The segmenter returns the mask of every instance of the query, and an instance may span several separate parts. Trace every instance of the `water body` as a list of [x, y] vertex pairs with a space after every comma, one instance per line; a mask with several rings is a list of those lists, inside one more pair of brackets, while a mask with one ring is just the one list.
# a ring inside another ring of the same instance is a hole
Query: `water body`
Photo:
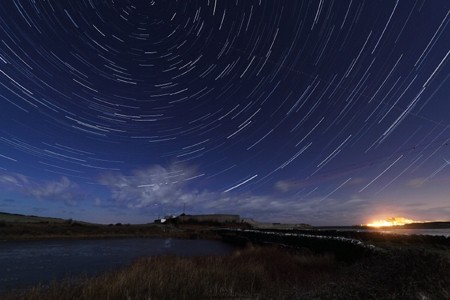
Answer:
[[80, 240], [18, 241], [6, 241], [0, 242], [0, 292], [21, 288], [41, 283], [47, 283], [53, 280], [74, 276], [86, 275], [90, 276], [116, 269], [123, 266], [129, 265], [138, 258], [166, 254], [185, 256], [225, 255], [235, 250], [232, 246], [219, 241], [204, 240], [162, 239], [147, 239], [129, 238], [127, 239]]
[[365, 229], [345, 227], [327, 227], [325, 228], [320, 228], [320, 230], [329, 230], [346, 231], [369, 232], [378, 232], [392, 234], [401, 234], [411, 235], [413, 234], [418, 235], [422, 235], [443, 236], [450, 237], [450, 228], [428, 229], [411, 229], [403, 228], [391, 229], [381, 228]]
[[450, 237], [450, 228], [443, 228], [441, 229], [390, 229], [392, 230], [386, 229], [388, 230], [382, 229], [377, 229], [376, 231], [385, 233], [400, 234], [404, 234], [411, 235], [411, 234], [422, 235], [444, 236]]

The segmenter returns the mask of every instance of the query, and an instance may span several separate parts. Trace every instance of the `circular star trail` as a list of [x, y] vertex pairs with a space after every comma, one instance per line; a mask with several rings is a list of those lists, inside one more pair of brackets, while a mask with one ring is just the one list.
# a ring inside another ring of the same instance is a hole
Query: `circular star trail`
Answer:
[[72, 215], [79, 219], [107, 221], [120, 217], [137, 223], [151, 216], [180, 212], [184, 205], [193, 213], [231, 212], [260, 219], [318, 223], [358, 223], [370, 214], [394, 211], [417, 219], [444, 218], [450, 214], [448, 202], [450, 175], [448, 142], [450, 138], [449, 63], [450, 57], [450, 3], [446, 1], [325, 1], [226, 1], [222, 0], [180, 1], [109, 0], [55, 1], [8, 0], [3, 3], [0, 18], [0, 182], [2, 188], [0, 210], [43, 211], [49, 214]]

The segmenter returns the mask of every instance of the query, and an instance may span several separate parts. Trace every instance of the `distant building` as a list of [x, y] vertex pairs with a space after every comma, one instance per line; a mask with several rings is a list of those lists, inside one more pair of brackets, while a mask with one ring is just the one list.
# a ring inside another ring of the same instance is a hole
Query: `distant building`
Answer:
[[256, 221], [250, 218], [244, 218], [246, 219], [242, 219], [242, 222], [247, 224], [256, 229], [271, 229], [288, 230], [303, 229], [307, 229], [311, 228], [311, 225], [307, 224], [299, 223], [301, 224], [293, 224], [273, 223], [265, 223]]
[[163, 224], [169, 221], [177, 218], [176, 216], [172, 215], [168, 215], [163, 218], [159, 218], [154, 221], [154, 223], [161, 224]]
[[240, 216], [238, 215], [222, 214], [208, 214], [204, 215], [182, 215], [178, 217], [178, 222], [181, 223], [239, 223], [240, 221]]

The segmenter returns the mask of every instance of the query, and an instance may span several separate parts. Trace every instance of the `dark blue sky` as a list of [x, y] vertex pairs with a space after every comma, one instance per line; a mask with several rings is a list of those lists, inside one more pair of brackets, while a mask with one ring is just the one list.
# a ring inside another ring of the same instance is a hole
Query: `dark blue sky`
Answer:
[[173, 1], [113, 0], [56, 1], [6, 0], [0, 13], [0, 211], [45, 215], [99, 222], [148, 222], [161, 215], [181, 213], [185, 204], [187, 213], [235, 213], [265, 221], [309, 223], [317, 225], [364, 223], [373, 219], [399, 215], [418, 220], [450, 219], [450, 64], [450, 2], [446, 0], [424, 1], [295, 1], [235, 0]]

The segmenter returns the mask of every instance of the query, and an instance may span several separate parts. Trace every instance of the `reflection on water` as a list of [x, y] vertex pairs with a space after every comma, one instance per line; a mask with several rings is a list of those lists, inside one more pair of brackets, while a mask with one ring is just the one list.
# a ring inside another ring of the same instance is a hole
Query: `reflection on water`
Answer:
[[398, 228], [394, 229], [388, 228], [378, 228], [364, 229], [360, 228], [340, 227], [328, 227], [320, 229], [324, 230], [351, 231], [366, 232], [379, 232], [391, 234], [403, 234], [410, 235], [414, 234], [419, 235], [424, 235], [443, 236], [450, 237], [450, 228], [428, 229], [416, 229]]
[[0, 292], [17, 288], [24, 287], [42, 282], [48, 282], [54, 279], [60, 279], [68, 276], [87, 275], [93, 275], [122, 266], [128, 265], [138, 258], [164, 254], [170, 254], [182, 256], [225, 255], [232, 252], [233, 247], [220, 241], [168, 239], [141, 239], [131, 238], [129, 239], [84, 240], [38, 241], [14, 241], [0, 242]]
[[380, 228], [375, 231], [386, 233], [401, 234], [407, 234], [412, 235], [410, 234], [425, 235], [431, 235], [438, 236], [438, 235], [450, 237], [450, 228], [436, 229], [388, 229], [384, 229]]

